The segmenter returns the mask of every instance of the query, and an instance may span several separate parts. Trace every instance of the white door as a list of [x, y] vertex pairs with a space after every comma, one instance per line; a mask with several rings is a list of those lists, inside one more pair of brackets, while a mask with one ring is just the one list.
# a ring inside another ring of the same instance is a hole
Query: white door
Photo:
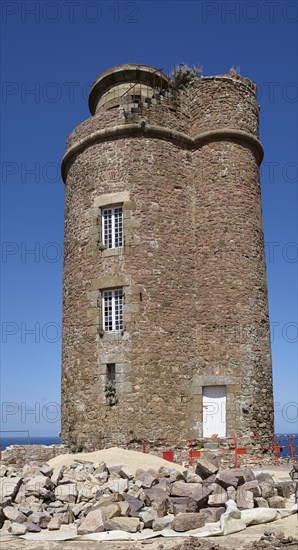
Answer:
[[210, 437], [216, 434], [220, 437], [226, 437], [226, 386], [207, 386], [203, 388], [203, 437]]

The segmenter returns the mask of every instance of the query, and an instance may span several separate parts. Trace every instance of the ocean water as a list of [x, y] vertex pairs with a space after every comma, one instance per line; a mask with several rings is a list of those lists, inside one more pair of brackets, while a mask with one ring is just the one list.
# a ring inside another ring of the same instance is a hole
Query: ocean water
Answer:
[[[0, 449], [3, 450], [10, 445], [31, 445], [36, 444], [49, 445], [62, 443], [61, 442], [59, 437], [32, 437], [28, 438], [27, 436], [17, 437], [0, 437]], [[298, 458], [298, 434], [276, 434], [276, 440], [280, 447], [280, 457], [285, 458], [290, 457], [290, 446], [289, 435], [290, 435], [294, 449], [294, 455]]]
[[286, 458], [290, 456], [291, 455], [290, 450], [290, 442], [289, 437], [290, 435], [292, 445], [294, 449], [294, 456], [298, 458], [298, 434], [276, 434], [276, 440], [277, 442], [280, 446], [280, 457], [282, 458]]
[[47, 445], [58, 444], [61, 442], [59, 437], [32, 437], [28, 438], [27, 436], [15, 437], [0, 437], [0, 449], [3, 450], [7, 447], [11, 445], [32, 445], [36, 444], [41, 445]]

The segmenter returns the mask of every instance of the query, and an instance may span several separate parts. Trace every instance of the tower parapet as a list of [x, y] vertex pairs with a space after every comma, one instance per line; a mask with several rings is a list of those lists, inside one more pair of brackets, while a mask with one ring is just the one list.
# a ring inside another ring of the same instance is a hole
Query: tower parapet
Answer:
[[123, 105], [129, 103], [138, 105], [141, 102], [149, 102], [156, 90], [163, 92], [168, 90], [170, 80], [159, 70], [146, 65], [126, 64], [113, 67], [101, 74], [94, 83], [89, 94], [89, 108], [92, 115], [98, 112], [109, 110]]

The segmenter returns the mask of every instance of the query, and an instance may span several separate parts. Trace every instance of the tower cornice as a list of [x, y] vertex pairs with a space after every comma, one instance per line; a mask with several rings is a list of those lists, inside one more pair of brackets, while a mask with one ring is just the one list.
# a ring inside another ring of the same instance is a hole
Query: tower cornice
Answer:
[[198, 149], [206, 143], [213, 141], [222, 141], [226, 140], [233, 141], [239, 141], [246, 145], [252, 146], [257, 152], [259, 165], [261, 164], [264, 154], [263, 148], [259, 140], [253, 135], [247, 132], [241, 130], [225, 128], [204, 132], [195, 136], [191, 136], [185, 133], [165, 127], [161, 126], [147, 124], [145, 120], [139, 123], [135, 123], [119, 125], [97, 131], [80, 140], [69, 148], [63, 158], [61, 167], [62, 179], [66, 184], [67, 169], [68, 165], [74, 158], [78, 154], [84, 149], [94, 143], [98, 143], [124, 137], [145, 137], [149, 136], [152, 138], [165, 140], [174, 142], [179, 145], [191, 149]]

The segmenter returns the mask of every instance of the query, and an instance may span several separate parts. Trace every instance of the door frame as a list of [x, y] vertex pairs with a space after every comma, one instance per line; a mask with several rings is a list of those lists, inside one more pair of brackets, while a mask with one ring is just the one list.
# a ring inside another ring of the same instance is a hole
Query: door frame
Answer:
[[202, 394], [204, 386], [226, 386], [226, 437], [234, 437], [237, 432], [242, 429], [242, 424], [243, 420], [241, 412], [241, 386], [239, 382], [239, 378], [233, 377], [235, 376], [194, 375], [192, 383], [192, 387], [193, 399], [191, 424], [188, 426], [192, 437], [203, 437], [203, 396]]
[[[222, 398], [225, 400], [221, 402], [221, 405], [224, 403], [225, 407], [224, 408], [224, 435], [220, 434], [217, 434], [219, 438], [226, 437], [227, 437], [227, 419], [226, 421], [227, 415], [227, 387], [224, 385], [215, 384], [217, 385], [207, 386], [203, 386], [202, 389], [202, 404], [203, 426], [202, 425], [203, 432], [203, 437], [210, 437], [214, 434], [216, 434], [216, 432], [217, 431], [215, 431], [209, 435], [204, 435], [205, 430], [206, 431], [205, 427], [204, 418], [204, 409], [207, 405], [204, 405], [204, 397], [208, 397], [204, 391], [204, 389], [209, 388], [224, 388], [223, 394]], [[221, 410], [215, 412], [219, 412], [219, 417], [222, 422], [222, 417], [223, 411], [221, 406], [221, 409]]]

